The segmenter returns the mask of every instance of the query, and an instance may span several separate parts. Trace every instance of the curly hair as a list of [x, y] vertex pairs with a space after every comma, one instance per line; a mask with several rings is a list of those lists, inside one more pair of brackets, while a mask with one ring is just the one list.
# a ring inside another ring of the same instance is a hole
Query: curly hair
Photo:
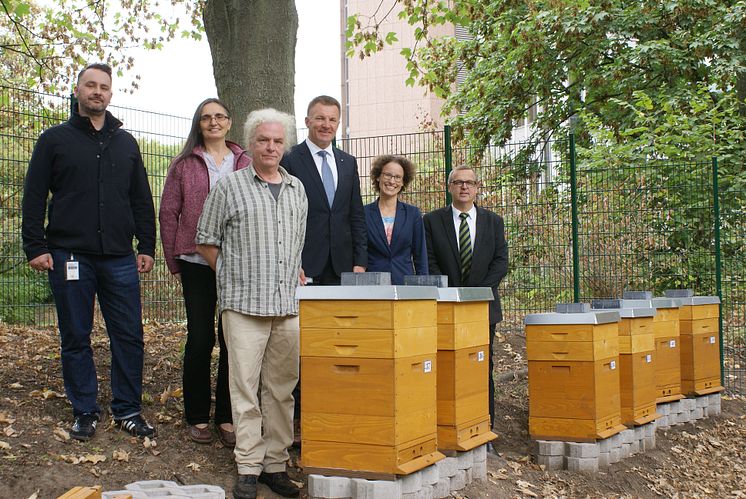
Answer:
[[246, 147], [254, 140], [258, 126], [264, 123], [277, 123], [284, 127], [285, 132], [286, 150], [295, 144], [296, 137], [295, 130], [295, 121], [294, 116], [284, 113], [272, 108], [265, 108], [250, 112], [244, 125], [244, 143]]
[[382, 155], [376, 157], [373, 161], [370, 171], [370, 177], [373, 189], [377, 192], [380, 192], [379, 182], [384, 166], [392, 162], [397, 164], [403, 168], [402, 192], [411, 182], [416, 174], [416, 168], [412, 162], [403, 156], [391, 155]]

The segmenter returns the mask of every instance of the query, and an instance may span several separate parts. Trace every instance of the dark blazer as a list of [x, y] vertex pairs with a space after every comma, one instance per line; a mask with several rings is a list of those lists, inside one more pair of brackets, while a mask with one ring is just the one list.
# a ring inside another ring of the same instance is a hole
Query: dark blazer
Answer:
[[390, 272], [392, 284], [399, 285], [403, 284], [405, 275], [424, 275], [428, 274], [427, 250], [421, 213], [417, 207], [398, 201], [396, 211], [391, 243], [389, 244], [386, 237], [379, 207], [377, 201], [364, 206], [368, 236], [367, 242], [368, 254], [368, 265], [367, 270], [371, 272]]
[[322, 181], [308, 147], [305, 141], [293, 147], [283, 158], [281, 164], [290, 174], [300, 179], [304, 186], [308, 197], [308, 212], [305, 243], [302, 253], [302, 264], [306, 276], [316, 277], [321, 274], [330, 255], [333, 268], [338, 277], [343, 272], [352, 271], [353, 266], [367, 267], [367, 234], [360, 191], [359, 177], [355, 157], [335, 148], [333, 150], [338, 173], [338, 182], [333, 204], [330, 208], [323, 186]]
[[449, 286], [458, 287], [491, 287], [495, 300], [490, 303], [489, 314], [490, 325], [502, 321], [502, 314], [498, 291], [498, 286], [508, 271], [508, 249], [504, 233], [504, 223], [501, 217], [485, 209], [477, 207], [476, 224], [476, 236], [473, 245], [472, 264], [467, 283], [461, 282], [460, 259], [451, 206], [435, 210], [424, 216], [424, 222], [428, 252], [428, 258], [430, 275], [448, 275]]

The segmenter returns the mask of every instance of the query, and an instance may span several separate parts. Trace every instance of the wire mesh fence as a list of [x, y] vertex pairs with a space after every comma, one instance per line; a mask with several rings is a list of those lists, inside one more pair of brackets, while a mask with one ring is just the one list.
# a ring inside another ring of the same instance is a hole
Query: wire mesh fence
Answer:
[[[451, 165], [474, 163], [482, 185], [477, 203], [503, 216], [510, 250], [510, 271], [501, 288], [505, 318], [502, 331], [521, 331], [524, 314], [552, 310], [557, 303], [619, 297], [624, 290], [651, 290], [657, 295], [670, 288], [693, 288], [698, 295], [720, 295], [722, 299], [722, 324], [725, 386], [743, 394], [746, 357], [746, 270], [742, 256], [746, 250], [746, 191], [735, 181], [716, 191], [713, 163], [652, 161], [634, 165], [613, 166], [582, 162], [575, 157], [570, 138], [551, 140], [528, 149], [522, 142], [478, 151], [450, 145], [448, 130], [389, 136], [343, 139], [336, 145], [357, 157], [364, 203], [374, 202], [376, 196], [369, 179], [371, 163], [380, 154], [404, 154], [417, 166], [418, 174], [402, 196], [404, 200], [415, 205], [424, 213], [447, 204], [446, 178]], [[35, 142], [42, 130], [68, 118], [70, 103], [68, 98], [0, 87], [0, 190], [2, 198], [0, 273], [0, 321], [42, 325], [54, 324], [54, 305], [45, 277], [29, 269], [21, 248], [20, 231], [23, 176]], [[190, 118], [110, 106], [111, 111], [139, 141], [157, 209], [169, 162], [177, 152], [189, 130]], [[162, 259], [157, 258], [155, 270], [142, 278], [143, 316], [148, 321], [184, 321], [180, 285], [168, 272]]]
[[[54, 305], [46, 276], [29, 269], [22, 250], [21, 237], [21, 203], [24, 175], [36, 140], [43, 130], [69, 119], [71, 98], [0, 86], [0, 191], [2, 195], [2, 215], [0, 224], [0, 319], [7, 322], [46, 325], [55, 323]], [[110, 106], [108, 110], [125, 124], [125, 128], [137, 139], [148, 174], [157, 211], [169, 162], [179, 149], [188, 132], [191, 120], [187, 118], [115, 106]], [[161, 261], [152, 272], [142, 277], [143, 311], [144, 319], [164, 320], [184, 320], [180, 286]]]

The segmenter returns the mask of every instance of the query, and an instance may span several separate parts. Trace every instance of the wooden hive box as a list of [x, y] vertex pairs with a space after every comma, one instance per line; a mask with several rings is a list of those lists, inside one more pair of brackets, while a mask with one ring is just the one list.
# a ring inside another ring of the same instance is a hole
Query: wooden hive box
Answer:
[[624, 308], [651, 307], [656, 309], [656, 314], [653, 321], [653, 330], [655, 342], [655, 379], [656, 403], [660, 404], [677, 400], [683, 398], [681, 387], [681, 347], [679, 327], [679, 306], [677, 301], [669, 298], [653, 298], [649, 300], [620, 300]]
[[301, 464], [308, 472], [386, 476], [412, 473], [445, 457], [437, 451], [436, 393], [437, 361], [437, 291], [433, 288], [417, 288], [396, 286], [300, 287], [297, 295], [300, 300], [301, 356]]
[[529, 314], [525, 317], [528, 366], [529, 392], [529, 432], [532, 438], [571, 441], [593, 441], [614, 435], [625, 428], [621, 423], [620, 400], [618, 313], [614, 311], [593, 311], [595, 312], [559, 314]]
[[619, 308], [621, 304], [620, 300], [594, 300], [593, 308], [616, 310], [621, 316], [618, 324], [619, 346], [620, 399], [622, 423], [628, 426], [642, 425], [654, 420], [659, 416], [656, 411], [655, 368], [655, 342], [653, 330], [653, 322], [656, 312], [655, 308]]
[[438, 447], [442, 450], [468, 451], [498, 437], [491, 430], [489, 402], [489, 303], [494, 297], [490, 288], [439, 288], [438, 311], [438, 344], [437, 407]]
[[719, 323], [720, 305], [719, 296], [692, 296], [678, 299], [680, 306], [681, 375], [682, 392], [688, 395], [695, 396], [719, 392], [725, 390], [721, 383], [721, 365]]

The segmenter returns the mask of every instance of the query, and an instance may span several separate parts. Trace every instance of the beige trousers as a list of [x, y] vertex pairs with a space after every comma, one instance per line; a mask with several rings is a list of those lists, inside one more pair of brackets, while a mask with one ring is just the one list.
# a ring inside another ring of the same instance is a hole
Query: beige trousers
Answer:
[[[233, 419], [236, 435], [236, 445], [234, 451], [239, 475], [257, 475], [264, 471], [270, 473], [284, 471], [289, 457], [287, 450], [293, 443], [293, 416], [294, 402], [292, 391], [298, 380], [299, 364], [299, 316], [273, 317], [262, 317], [246, 315], [230, 310], [222, 312], [222, 320], [229, 361], [229, 384]], [[259, 402], [258, 391], [261, 387], [261, 407]]]

